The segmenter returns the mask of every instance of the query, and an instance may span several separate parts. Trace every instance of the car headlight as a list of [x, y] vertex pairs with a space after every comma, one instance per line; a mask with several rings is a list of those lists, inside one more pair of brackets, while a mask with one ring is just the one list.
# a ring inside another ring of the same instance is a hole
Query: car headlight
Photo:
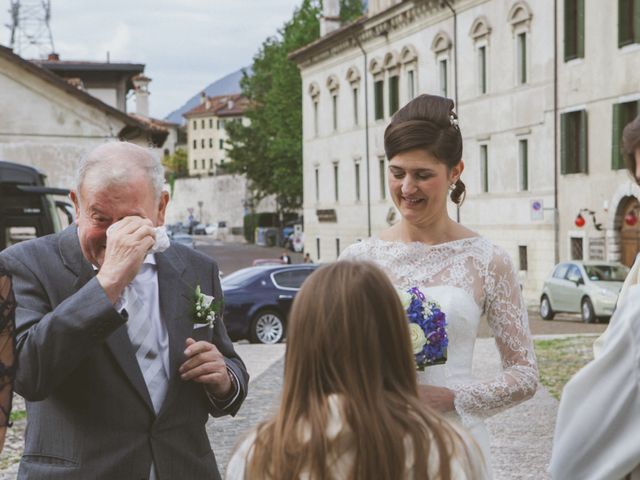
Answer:
[[607, 289], [603, 288], [599, 288], [598, 291], [599, 294], [605, 297], [612, 298], [618, 297], [617, 296], [618, 294], [617, 293]]

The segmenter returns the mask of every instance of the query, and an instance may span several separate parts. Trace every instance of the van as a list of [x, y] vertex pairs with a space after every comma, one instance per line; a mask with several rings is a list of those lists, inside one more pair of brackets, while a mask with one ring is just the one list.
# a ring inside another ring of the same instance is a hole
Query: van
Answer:
[[56, 200], [54, 196], [68, 196], [70, 190], [46, 187], [46, 176], [35, 168], [19, 164], [4, 161], [0, 161], [0, 250], [18, 242], [58, 232], [63, 228], [73, 222], [73, 208], [69, 202], [62, 199]]

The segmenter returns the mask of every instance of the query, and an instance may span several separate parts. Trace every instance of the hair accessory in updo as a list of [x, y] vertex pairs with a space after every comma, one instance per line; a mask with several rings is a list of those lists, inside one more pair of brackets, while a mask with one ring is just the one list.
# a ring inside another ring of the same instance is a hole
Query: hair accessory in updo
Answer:
[[449, 117], [450, 122], [451, 126], [458, 128], [458, 120], [455, 114], [453, 113], [451, 113]]

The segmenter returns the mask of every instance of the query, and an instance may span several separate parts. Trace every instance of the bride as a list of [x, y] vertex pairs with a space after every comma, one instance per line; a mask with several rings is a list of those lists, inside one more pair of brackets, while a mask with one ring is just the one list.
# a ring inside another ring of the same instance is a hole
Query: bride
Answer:
[[[506, 251], [448, 217], [446, 204], [448, 192], [454, 203], [460, 204], [466, 187], [459, 178], [465, 166], [462, 160], [462, 140], [452, 99], [422, 94], [395, 114], [384, 135], [385, 149], [389, 161], [388, 182], [392, 198], [401, 216], [401, 220], [378, 236], [352, 245], [343, 252], [340, 259], [372, 260], [384, 269], [398, 288], [418, 287], [428, 298], [437, 302], [446, 315], [449, 340], [447, 364], [431, 366], [418, 373], [421, 398], [432, 407], [459, 421], [469, 429], [482, 449], [487, 465], [491, 465], [488, 434], [483, 419], [529, 398], [535, 393], [538, 378], [536, 362], [531, 340], [526, 309], [513, 265]], [[488, 381], [478, 381], [472, 374], [472, 357], [481, 315], [486, 315], [500, 353], [503, 368], [501, 374]]]

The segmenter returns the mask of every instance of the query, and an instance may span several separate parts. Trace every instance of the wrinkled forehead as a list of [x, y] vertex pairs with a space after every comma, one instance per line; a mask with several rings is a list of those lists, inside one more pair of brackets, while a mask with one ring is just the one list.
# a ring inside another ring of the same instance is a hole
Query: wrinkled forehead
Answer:
[[96, 202], [104, 203], [105, 201], [120, 202], [129, 200], [133, 201], [146, 203], [147, 199], [155, 199], [155, 192], [151, 181], [143, 171], [132, 168], [120, 175], [114, 175], [111, 171], [111, 175], [105, 176], [100, 174], [98, 170], [88, 172], [78, 192], [79, 199], [85, 204], [92, 204]]

